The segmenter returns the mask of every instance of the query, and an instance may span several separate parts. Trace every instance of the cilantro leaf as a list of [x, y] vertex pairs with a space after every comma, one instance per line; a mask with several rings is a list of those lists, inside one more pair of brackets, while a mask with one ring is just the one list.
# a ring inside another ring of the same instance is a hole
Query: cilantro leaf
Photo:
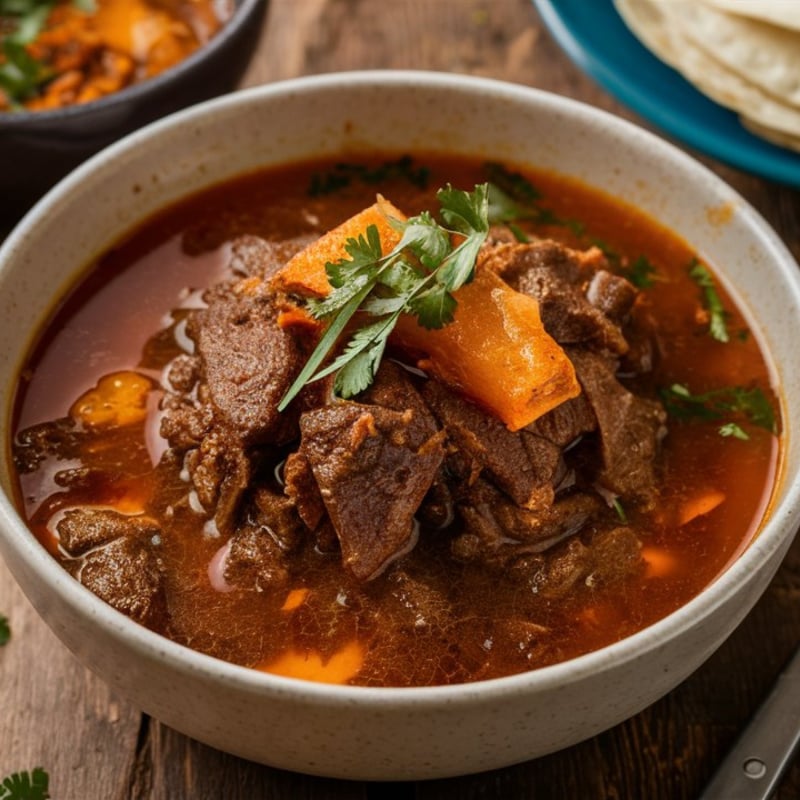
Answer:
[[[378, 370], [388, 339], [401, 313], [413, 314], [420, 325], [428, 329], [440, 328], [452, 322], [457, 305], [453, 292], [473, 279], [477, 257], [489, 231], [488, 208], [488, 185], [482, 184], [467, 192], [448, 186], [437, 192], [443, 226], [427, 210], [405, 221], [389, 220], [400, 235], [400, 240], [388, 254], [382, 254], [378, 228], [371, 224], [364, 233], [347, 241], [346, 250], [349, 257], [325, 266], [332, 290], [326, 298], [308, 300], [308, 307], [313, 316], [328, 323], [323, 336], [306, 364], [277, 407], [283, 411], [306, 384], [335, 373], [334, 392], [344, 398], [354, 397], [369, 386]], [[342, 351], [327, 366], [319, 368], [331, 353], [350, 322], [356, 316], [361, 325], [350, 333]]]
[[657, 273], [656, 267], [643, 255], [639, 255], [623, 274], [635, 287], [642, 289], [652, 287], [655, 283], [654, 277]]
[[695, 257], [689, 267], [689, 274], [692, 279], [701, 289], [703, 294], [704, 306], [710, 315], [709, 330], [710, 335], [718, 341], [725, 343], [729, 341], [729, 336], [727, 328], [727, 321], [728, 313], [724, 307], [717, 291], [713, 277], [707, 267]]
[[11, 774], [0, 780], [0, 800], [46, 800], [50, 799], [49, 788], [49, 775], [42, 767], [35, 767], [31, 773], [25, 771]]
[[317, 173], [312, 176], [308, 192], [309, 196], [320, 196], [334, 193], [349, 186], [355, 181], [370, 185], [381, 183], [390, 179], [403, 179], [419, 189], [427, 188], [430, 170], [427, 166], [416, 166], [411, 156], [405, 155], [397, 159], [383, 162], [375, 166], [342, 162], [336, 164], [326, 172]]
[[[678, 419], [688, 420], [692, 418], [714, 421], [735, 414], [743, 416], [749, 423], [775, 433], [776, 423], [774, 411], [766, 395], [760, 388], [727, 387], [693, 395], [685, 384], [674, 384], [660, 392], [663, 403], [669, 414]], [[721, 426], [719, 433], [723, 436], [746, 437], [746, 433], [736, 423], [728, 423]]]
[[11, 631], [8, 619], [4, 615], [0, 614], [0, 646], [4, 646], [10, 641], [11, 635]]

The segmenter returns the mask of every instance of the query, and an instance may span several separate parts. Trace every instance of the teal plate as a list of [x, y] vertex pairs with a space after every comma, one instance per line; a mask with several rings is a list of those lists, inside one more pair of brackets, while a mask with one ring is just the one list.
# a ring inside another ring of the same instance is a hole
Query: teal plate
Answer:
[[677, 72], [656, 58], [629, 30], [615, 9], [612, 0], [532, 0], [552, 35], [572, 60], [584, 71], [627, 106], [671, 136], [694, 148], [733, 166], [794, 187], [800, 187], [800, 153], [774, 145], [753, 135], [743, 127], [734, 113], [708, 99]]

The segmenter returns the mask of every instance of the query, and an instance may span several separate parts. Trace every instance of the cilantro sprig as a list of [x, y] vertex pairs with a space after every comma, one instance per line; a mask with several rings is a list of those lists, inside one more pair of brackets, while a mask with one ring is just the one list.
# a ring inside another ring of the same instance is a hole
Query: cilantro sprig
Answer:
[[396, 159], [385, 161], [373, 166], [359, 163], [339, 162], [326, 171], [312, 174], [308, 192], [311, 197], [328, 195], [350, 186], [354, 181], [369, 185], [379, 184], [391, 179], [403, 179], [419, 189], [427, 188], [430, 170], [427, 166], [416, 164], [411, 156], [404, 155]]
[[728, 342], [730, 338], [727, 327], [728, 314], [717, 291], [714, 279], [709, 269], [695, 257], [689, 265], [689, 276], [702, 290], [704, 307], [709, 312], [709, 334], [716, 340], [724, 343]]
[[46, 800], [50, 799], [49, 788], [49, 775], [42, 767], [36, 767], [30, 773], [26, 771], [14, 773], [0, 779], [0, 800]]
[[[774, 433], [776, 429], [776, 422], [773, 408], [761, 388], [727, 387], [693, 395], [686, 385], [677, 383], [661, 390], [661, 398], [668, 413], [675, 418], [687, 420], [692, 418], [712, 421], [721, 420], [733, 414], [739, 414], [752, 424]], [[720, 426], [719, 431], [721, 436], [747, 440], [748, 436], [738, 423], [729, 421]]]
[[0, 647], [5, 645], [10, 641], [11, 635], [11, 631], [9, 621], [3, 614], [0, 614]]
[[[405, 221], [390, 219], [390, 223], [401, 233], [400, 241], [389, 253], [383, 254], [377, 227], [371, 224], [363, 234], [347, 240], [345, 248], [349, 257], [325, 265], [332, 291], [327, 297], [308, 301], [308, 309], [314, 317], [327, 323], [323, 336], [299, 375], [278, 406], [283, 411], [305, 385], [335, 373], [334, 392], [343, 399], [355, 396], [372, 383], [383, 355], [389, 335], [403, 312], [416, 317], [419, 324], [428, 329], [442, 328], [453, 320], [458, 301], [452, 294], [473, 278], [478, 253], [488, 234], [488, 186], [483, 184], [468, 192], [448, 186], [437, 191], [442, 225], [427, 210]], [[353, 330], [340, 354], [330, 363], [320, 369], [357, 312], [361, 324]]]

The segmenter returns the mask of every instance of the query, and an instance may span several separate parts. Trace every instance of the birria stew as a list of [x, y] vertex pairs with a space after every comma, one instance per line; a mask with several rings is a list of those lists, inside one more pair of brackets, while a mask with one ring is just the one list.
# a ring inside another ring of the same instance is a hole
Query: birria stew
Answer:
[[686, 603], [719, 575], [755, 536], [772, 491], [780, 445], [779, 405], [759, 338], [708, 264], [679, 237], [628, 205], [570, 179], [513, 165], [423, 153], [313, 161], [274, 168], [209, 189], [157, 214], [97, 259], [43, 329], [20, 376], [13, 425], [19, 507], [44, 547], [84, 586], [134, 621], [197, 651], [265, 672], [326, 682], [373, 686], [429, 686], [496, 678], [571, 659], [635, 633]]

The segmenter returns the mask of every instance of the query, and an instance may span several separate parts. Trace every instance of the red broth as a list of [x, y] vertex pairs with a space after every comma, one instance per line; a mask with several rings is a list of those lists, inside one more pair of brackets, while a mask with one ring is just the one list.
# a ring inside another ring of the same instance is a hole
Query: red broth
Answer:
[[[310, 545], [294, 553], [289, 586], [219, 591], [213, 584], [214, 564], [225, 544], [201, 512], [175, 511], [188, 489], [180, 465], [163, 458], [168, 446], [158, 433], [163, 368], [184, 351], [186, 310], [201, 304], [202, 289], [226, 277], [231, 241], [247, 233], [273, 241], [325, 232], [373, 202], [378, 191], [409, 214], [436, 207], [435, 189], [447, 183], [468, 189], [487, 178], [482, 162], [421, 155], [401, 169], [383, 169], [384, 160], [357, 161], [358, 168], [344, 169], [329, 161], [300, 164], [250, 175], [194, 196], [147, 221], [94, 263], [44, 329], [21, 375], [14, 419], [20, 509], [43, 545], [77, 577], [81, 572], [53, 533], [66, 508], [111, 507], [159, 521], [158, 557], [163, 573], [163, 607], [146, 622], [154, 630], [194, 649], [241, 665], [318, 680], [380, 686], [449, 684], [512, 674], [581, 655], [626, 637], [679, 608], [709, 584], [735, 559], [756, 533], [773, 489], [780, 437], [733, 412], [748, 439], [719, 435], [724, 420], [670, 419], [659, 457], [660, 485], [655, 509], [617, 508], [641, 541], [641, 564], [626, 579], [599, 586], [583, 580], [561, 596], [540, 596], [531, 585], [451, 556], [452, 532], [422, 528], [417, 546], [374, 580], [360, 583], [342, 569], [340, 557]], [[727, 387], [759, 388], [774, 409], [769, 365], [746, 321], [717, 282], [731, 340], [724, 344], [710, 337], [702, 290], [688, 272], [697, 255], [679, 237], [629, 206], [588, 187], [560, 177], [526, 170], [525, 175], [540, 191], [539, 208], [548, 210], [525, 229], [580, 249], [601, 245], [612, 268], [626, 273], [644, 257], [653, 269], [653, 284], [641, 290], [646, 314], [658, 322], [658, 353], [652, 373], [634, 379], [638, 390], [651, 397], [660, 389], [683, 383], [694, 395]], [[144, 412], [136, 422], [71, 437], [70, 407], [105, 375], [131, 370], [153, 382]]]

